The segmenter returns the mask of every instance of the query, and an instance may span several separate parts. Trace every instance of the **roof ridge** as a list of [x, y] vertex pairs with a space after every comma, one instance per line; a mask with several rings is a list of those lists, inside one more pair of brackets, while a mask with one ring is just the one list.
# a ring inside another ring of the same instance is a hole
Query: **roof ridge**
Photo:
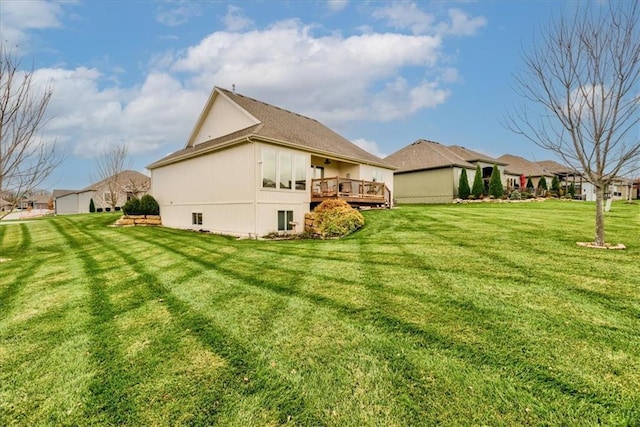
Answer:
[[231, 91], [227, 89], [215, 86], [227, 94], [231, 94], [233, 96], [237, 96], [269, 107], [277, 109], [281, 111], [301, 117], [312, 121], [320, 123], [315, 119], [310, 117], [275, 105], [238, 93], [234, 91]]

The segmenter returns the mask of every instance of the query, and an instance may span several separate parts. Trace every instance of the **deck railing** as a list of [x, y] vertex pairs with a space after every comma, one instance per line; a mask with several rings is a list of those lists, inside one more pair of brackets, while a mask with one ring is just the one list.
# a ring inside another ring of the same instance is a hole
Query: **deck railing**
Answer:
[[341, 198], [346, 200], [351, 203], [362, 204], [384, 204], [391, 207], [391, 195], [390, 191], [384, 182], [361, 180], [339, 177], [331, 177], [327, 178], [312, 179], [311, 187], [312, 195], [312, 201], [320, 201], [327, 198]]

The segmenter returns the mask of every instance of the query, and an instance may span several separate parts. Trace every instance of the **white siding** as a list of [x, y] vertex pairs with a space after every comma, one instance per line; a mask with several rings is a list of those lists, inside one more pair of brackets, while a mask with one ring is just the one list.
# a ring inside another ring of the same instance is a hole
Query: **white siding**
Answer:
[[218, 95], [213, 103], [207, 116], [203, 121], [193, 140], [194, 145], [247, 128], [258, 123], [254, 118], [222, 95]]
[[[254, 211], [255, 175], [254, 144], [243, 144], [231, 148], [218, 151], [185, 161], [175, 163], [152, 170], [152, 184], [151, 193], [157, 200], [164, 225], [179, 228], [204, 229], [214, 232], [229, 234], [247, 235], [254, 232]], [[203, 212], [203, 225], [192, 225], [192, 212]]]
[[72, 193], [59, 197], [57, 197], [55, 201], [55, 210], [56, 214], [62, 215], [67, 214], [73, 214], [78, 213], [78, 193]]
[[78, 202], [77, 213], [89, 213], [89, 209], [90, 203], [91, 198], [94, 198], [94, 203], [97, 208], [99, 206], [96, 200], [96, 191], [86, 191], [78, 194]]

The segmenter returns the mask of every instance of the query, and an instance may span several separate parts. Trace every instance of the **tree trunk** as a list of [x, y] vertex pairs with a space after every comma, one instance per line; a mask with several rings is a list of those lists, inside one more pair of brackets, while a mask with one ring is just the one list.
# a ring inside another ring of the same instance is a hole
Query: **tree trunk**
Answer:
[[605, 242], [605, 235], [604, 212], [604, 187], [598, 185], [595, 190], [596, 190], [596, 206], [595, 229], [595, 245], [600, 246], [604, 246]]

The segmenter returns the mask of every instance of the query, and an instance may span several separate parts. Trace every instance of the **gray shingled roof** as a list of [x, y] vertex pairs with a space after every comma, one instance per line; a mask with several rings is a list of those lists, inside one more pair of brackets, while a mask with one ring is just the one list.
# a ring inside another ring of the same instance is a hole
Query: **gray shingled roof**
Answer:
[[78, 190], [58, 189], [54, 189], [52, 195], [53, 199], [57, 199], [57, 198], [65, 196], [69, 194], [73, 194], [78, 192]]
[[[51, 197], [55, 199], [71, 194], [76, 194], [95, 190], [101, 187], [109, 181], [113, 177], [110, 177], [90, 185], [80, 190], [74, 190], [54, 189]], [[133, 180], [136, 185], [140, 185], [146, 181], [151, 181], [148, 176], [136, 171], [130, 170], [126, 170], [120, 173], [119, 181], [125, 185]]]
[[[149, 177], [139, 172], [131, 170], [126, 170], [121, 172], [119, 176], [118, 181], [124, 185], [132, 181], [138, 185], [150, 180]], [[113, 179], [113, 177], [109, 177], [105, 179], [92, 184], [87, 187], [83, 189], [78, 191], [78, 193], [95, 190], [103, 186]]]
[[479, 161], [487, 163], [496, 164], [500, 164], [504, 165], [504, 163], [495, 158], [466, 148], [461, 146], [455, 145], [451, 145], [453, 146], [448, 146], [449, 150], [453, 152], [465, 160], [469, 162], [477, 162]]
[[476, 167], [458, 155], [449, 148], [437, 142], [420, 139], [388, 156], [385, 160], [399, 168], [396, 172], [403, 172], [420, 170], [433, 169], [456, 166], [472, 169]]
[[570, 167], [559, 163], [553, 160], [546, 160], [544, 161], [540, 161], [536, 163], [551, 175], [558, 174], [580, 174]]
[[518, 175], [523, 174], [528, 177], [552, 176], [552, 174], [548, 172], [541, 166], [538, 163], [530, 161], [522, 157], [508, 154], [505, 154], [497, 158], [498, 160], [505, 163], [507, 172]]
[[246, 140], [250, 138], [260, 139], [278, 144], [291, 145], [324, 155], [370, 164], [388, 167], [393, 167], [383, 160], [359, 147], [314, 119], [247, 97], [215, 86], [214, 90], [226, 96], [262, 123], [252, 127], [199, 144], [194, 147], [188, 147], [171, 154], [149, 165], [149, 170], [162, 165], [215, 150], [217, 147]]

